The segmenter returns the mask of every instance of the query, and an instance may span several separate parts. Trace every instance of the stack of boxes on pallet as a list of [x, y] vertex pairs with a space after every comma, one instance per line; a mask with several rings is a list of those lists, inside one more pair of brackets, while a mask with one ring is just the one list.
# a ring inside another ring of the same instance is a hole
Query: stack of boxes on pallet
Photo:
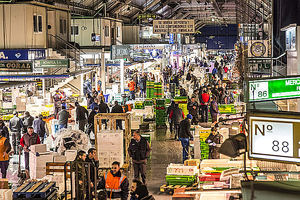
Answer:
[[151, 98], [150, 99], [155, 97], [154, 94], [154, 81], [147, 81], [146, 84], [146, 94], [147, 98]]
[[162, 90], [163, 92], [162, 87], [162, 83], [160, 82], [156, 82], [158, 83], [154, 83], [154, 97], [157, 98], [162, 98], [163, 95]]
[[189, 163], [185, 163], [185, 165], [181, 164], [169, 164], [168, 168], [167, 169], [166, 182], [167, 180], [168, 185], [185, 185], [190, 186], [197, 182], [197, 177], [199, 173], [199, 165], [197, 161], [195, 166], [188, 166]]
[[46, 176], [46, 163], [49, 162], [60, 162], [73, 161], [77, 155], [77, 151], [75, 150], [66, 150], [65, 155], [61, 155], [55, 152], [51, 152], [47, 151], [47, 147], [46, 144], [36, 144], [38, 145], [34, 145], [30, 146], [29, 158], [30, 178], [33, 179], [40, 179]]
[[163, 99], [157, 99], [156, 102], [155, 111], [156, 109], [156, 119], [155, 117], [156, 124], [157, 126], [161, 126], [165, 125], [167, 114], [166, 111], [165, 100]]
[[123, 131], [121, 130], [115, 130], [117, 131], [111, 130], [103, 130], [97, 134], [97, 145], [98, 155], [100, 166], [98, 167], [103, 168], [110, 168], [112, 162], [116, 161], [120, 162], [120, 166], [123, 166], [124, 162], [124, 154], [123, 135]]

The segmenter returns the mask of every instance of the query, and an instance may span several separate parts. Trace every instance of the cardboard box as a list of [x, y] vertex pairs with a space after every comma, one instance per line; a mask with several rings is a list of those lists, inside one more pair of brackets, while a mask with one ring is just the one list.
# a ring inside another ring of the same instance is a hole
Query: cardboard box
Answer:
[[58, 155], [53, 157], [53, 162], [66, 162], [66, 156], [62, 155]]
[[13, 193], [14, 192], [10, 189], [0, 189], [0, 199], [3, 200], [12, 200], [13, 198], [12, 199]]
[[66, 161], [74, 161], [77, 155], [77, 151], [75, 150], [69, 150], [65, 151], [65, 153]]
[[45, 144], [34, 144], [36, 145], [31, 145], [30, 148], [31, 152], [36, 153], [36, 152], [41, 153], [43, 153], [47, 151], [47, 145]]

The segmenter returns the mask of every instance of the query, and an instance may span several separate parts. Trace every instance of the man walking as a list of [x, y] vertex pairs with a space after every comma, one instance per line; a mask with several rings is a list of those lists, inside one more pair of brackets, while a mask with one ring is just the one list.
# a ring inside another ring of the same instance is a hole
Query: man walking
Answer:
[[136, 83], [131, 79], [129, 83], [128, 84], [130, 94], [130, 98], [131, 100], [135, 100], [135, 91]]
[[26, 133], [27, 131], [27, 127], [32, 126], [33, 126], [34, 116], [33, 118], [27, 110], [24, 114], [25, 114], [24, 118], [22, 119], [23, 125], [23, 133]]
[[128, 150], [128, 152], [131, 158], [132, 158], [134, 170], [134, 178], [138, 180], [141, 173], [142, 181], [145, 185], [146, 183], [146, 166], [147, 158], [149, 157], [151, 149], [150, 148], [148, 141], [144, 138], [137, 132], [135, 131], [133, 134], [133, 138], [130, 143]]
[[[97, 157], [97, 153], [95, 148], [90, 148], [88, 151], [88, 155], [85, 161], [85, 162], [89, 162], [90, 164], [90, 178], [91, 184], [90, 182], [91, 188], [94, 188], [95, 185], [94, 185], [97, 181], [98, 179], [98, 175], [99, 161]], [[88, 192], [87, 193], [88, 195]]]
[[44, 140], [46, 132], [46, 123], [47, 122], [43, 121], [43, 115], [40, 114], [39, 117], [34, 120], [33, 123], [34, 132], [37, 133], [40, 138], [42, 145], [44, 142]]
[[179, 125], [182, 120], [183, 118], [184, 120], [184, 114], [182, 110], [181, 108], [180, 110], [178, 103], [175, 103], [175, 107], [171, 112], [169, 117], [172, 121], [173, 125], [174, 123], [175, 131], [175, 139], [177, 139], [179, 130]]
[[[115, 105], [112, 109], [112, 112], [110, 113], [123, 113], [123, 109], [122, 106], [119, 105], [118, 102], [119, 101], [115, 101]], [[116, 120], [116, 129], [122, 130], [122, 120]]]
[[25, 164], [25, 169], [29, 171], [29, 151], [30, 151], [29, 147], [32, 145], [36, 144], [40, 144], [40, 140], [39, 136], [35, 133], [33, 127], [28, 127], [27, 129], [27, 133], [24, 134], [20, 141], [20, 145], [22, 146], [24, 150]]
[[216, 98], [214, 97], [212, 97], [212, 100], [210, 106], [210, 111], [212, 122], [213, 123], [217, 122], [218, 113], [219, 113], [218, 105], [216, 101]]
[[10, 141], [9, 136], [9, 131], [7, 127], [6, 128], [5, 124], [3, 120], [0, 120], [0, 133], [3, 137], [7, 138], [8, 141]]
[[188, 159], [189, 149], [189, 138], [193, 138], [192, 133], [191, 135], [190, 128], [191, 124], [192, 116], [191, 114], [188, 114], [186, 119], [182, 120], [180, 123], [179, 139], [181, 142], [183, 150], [183, 162]]
[[67, 111], [65, 106], [62, 106], [62, 110], [57, 114], [57, 118], [59, 121], [59, 129], [63, 129], [64, 128], [66, 129], [68, 125], [68, 120], [71, 116], [68, 111]]
[[126, 200], [128, 199], [129, 189], [129, 182], [126, 176], [123, 175], [120, 170], [120, 163], [116, 161], [112, 163], [112, 167], [110, 172], [105, 173], [98, 185], [97, 189], [105, 189], [108, 197], [108, 199], [117, 199]]
[[78, 102], [75, 102], [75, 106], [77, 107], [76, 110], [76, 122], [79, 123], [79, 130], [83, 131], [84, 133], [86, 122], [87, 124], [88, 113], [87, 109], [81, 106], [80, 105]]
[[21, 135], [21, 131], [23, 126], [22, 120], [18, 117], [18, 112], [14, 111], [13, 115], [15, 116], [11, 119], [10, 118], [9, 127], [11, 132], [12, 138], [12, 142], [15, 155], [16, 154], [19, 152], [17, 152], [18, 148], [17, 148], [20, 142]]
[[[99, 113], [109, 113], [110, 110], [109, 109], [108, 105], [102, 100], [101, 99], [99, 106]], [[105, 124], [105, 129], [107, 129], [107, 121], [108, 120], [104, 119], [100, 122], [103, 124]]]

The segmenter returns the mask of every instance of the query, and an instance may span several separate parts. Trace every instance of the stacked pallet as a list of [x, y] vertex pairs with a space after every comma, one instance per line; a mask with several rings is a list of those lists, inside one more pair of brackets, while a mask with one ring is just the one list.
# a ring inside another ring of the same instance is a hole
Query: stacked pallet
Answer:
[[172, 163], [168, 166], [167, 171], [166, 180], [169, 186], [170, 185], [187, 185], [189, 186], [194, 184], [197, 180], [197, 175], [199, 174], [199, 170], [197, 166], [185, 166], [182, 164], [172, 164]]
[[147, 98], [154, 98], [154, 81], [147, 81], [146, 84], [146, 94]]
[[209, 135], [210, 135], [211, 131], [211, 129], [202, 129], [199, 131], [200, 141], [201, 156], [201, 160], [208, 159], [209, 155], [209, 145], [205, 142]]
[[156, 124], [157, 126], [161, 126], [165, 125], [167, 113], [166, 112], [165, 100], [163, 99], [157, 99], [156, 102], [155, 110], [156, 114], [156, 119], [155, 117]]
[[109, 130], [103, 130], [97, 134], [97, 149], [100, 166], [98, 167], [103, 168], [110, 168], [112, 163], [116, 161], [120, 162], [120, 166], [123, 166], [124, 162], [124, 154], [123, 135], [123, 131], [121, 130], [115, 130], [117, 131]]
[[160, 82], [156, 82], [158, 83], [154, 83], [154, 97], [157, 98], [162, 98], [163, 96], [162, 83]]

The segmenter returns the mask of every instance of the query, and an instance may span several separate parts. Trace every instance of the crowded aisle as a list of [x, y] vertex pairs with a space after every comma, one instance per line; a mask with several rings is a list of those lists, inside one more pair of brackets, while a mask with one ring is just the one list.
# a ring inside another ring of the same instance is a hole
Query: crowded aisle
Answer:
[[102, 1], [46, 1], [42, 0], [24, 1], [2, 0], [0, 7], [0, 200], [220, 200], [290, 200], [299, 199], [300, 193], [300, 137], [298, 131], [300, 124], [300, 84], [298, 55], [300, 23], [298, 16], [300, 4], [297, 0], [247, 0], [145, 1], [135, 0], [123, 2], [114, 0]]

